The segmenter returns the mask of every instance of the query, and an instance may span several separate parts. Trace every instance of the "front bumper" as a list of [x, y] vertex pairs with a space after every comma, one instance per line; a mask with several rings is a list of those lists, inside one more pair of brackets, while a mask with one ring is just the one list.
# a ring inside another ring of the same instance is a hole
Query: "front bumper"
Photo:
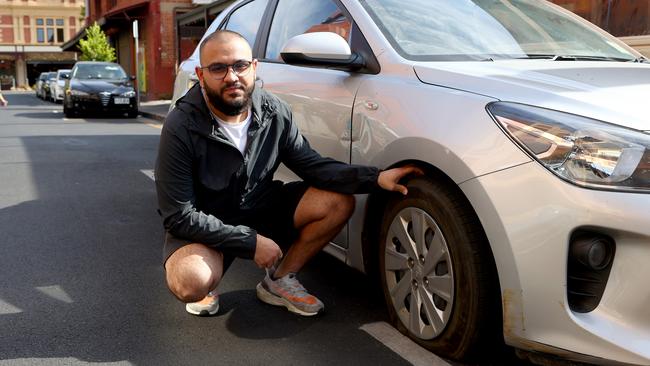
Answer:
[[[650, 194], [613, 192], [584, 189], [562, 181], [535, 162], [531, 162], [464, 182], [461, 186], [477, 212], [489, 238], [498, 268], [503, 301], [504, 333], [507, 343], [528, 350], [554, 353], [566, 358], [610, 365], [617, 363], [650, 365], [650, 314], [647, 310], [650, 296], [647, 280], [650, 274]], [[569, 308], [567, 300], [567, 259], [570, 236], [577, 229], [587, 229], [608, 235], [616, 241], [616, 253], [602, 300], [596, 309], [588, 313], [575, 313]]]
[[121, 113], [137, 111], [137, 102], [136, 97], [128, 98], [128, 104], [115, 104], [115, 98], [124, 98], [124, 97], [113, 95], [103, 100], [97, 95], [80, 96], [78, 95], [70, 95], [70, 104], [72, 109], [78, 112], [87, 113], [101, 112], [106, 113]]

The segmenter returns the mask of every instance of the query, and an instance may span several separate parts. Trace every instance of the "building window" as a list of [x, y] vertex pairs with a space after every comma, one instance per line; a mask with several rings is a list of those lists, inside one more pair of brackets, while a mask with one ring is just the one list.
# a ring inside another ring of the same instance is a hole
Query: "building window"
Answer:
[[38, 43], [63, 43], [65, 39], [64, 38], [64, 19], [60, 18], [36, 18], [36, 37]]

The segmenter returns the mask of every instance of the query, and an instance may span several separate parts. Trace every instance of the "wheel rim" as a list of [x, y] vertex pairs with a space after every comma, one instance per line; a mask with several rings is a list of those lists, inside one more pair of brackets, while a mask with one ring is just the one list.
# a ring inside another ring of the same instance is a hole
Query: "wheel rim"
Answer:
[[395, 311], [401, 322], [414, 335], [421, 339], [427, 340], [437, 337], [446, 327], [453, 307], [454, 289], [453, 269], [447, 243], [440, 229], [433, 218], [420, 208], [409, 207], [400, 211], [391, 222], [386, 238], [384, 268], [387, 288]]

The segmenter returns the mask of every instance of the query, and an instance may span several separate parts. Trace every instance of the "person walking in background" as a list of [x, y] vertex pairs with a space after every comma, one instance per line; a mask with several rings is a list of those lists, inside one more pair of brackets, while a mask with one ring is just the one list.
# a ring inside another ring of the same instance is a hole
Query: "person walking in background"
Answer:
[[8, 104], [8, 102], [4, 97], [1, 91], [0, 92], [0, 105], [5, 106], [9, 105]]

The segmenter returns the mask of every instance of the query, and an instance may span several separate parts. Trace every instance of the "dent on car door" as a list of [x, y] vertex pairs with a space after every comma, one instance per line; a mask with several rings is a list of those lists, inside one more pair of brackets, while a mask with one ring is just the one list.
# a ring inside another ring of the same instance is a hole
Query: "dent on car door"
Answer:
[[[352, 28], [352, 22], [337, 2], [330, 0], [279, 0], [268, 30], [268, 37], [265, 47], [260, 47], [262, 54], [256, 75], [263, 80], [262, 85], [291, 105], [294, 119], [302, 133], [320, 154], [345, 162], [350, 162], [350, 132], [351, 115], [355, 94], [365, 75], [343, 71], [312, 67], [302, 67], [285, 64], [280, 57], [280, 51], [287, 40], [297, 35], [312, 32], [333, 32], [338, 34], [350, 44], [350, 35]], [[296, 176], [282, 165], [275, 177], [284, 180], [296, 180]], [[332, 241], [343, 247], [347, 247], [347, 229]]]

